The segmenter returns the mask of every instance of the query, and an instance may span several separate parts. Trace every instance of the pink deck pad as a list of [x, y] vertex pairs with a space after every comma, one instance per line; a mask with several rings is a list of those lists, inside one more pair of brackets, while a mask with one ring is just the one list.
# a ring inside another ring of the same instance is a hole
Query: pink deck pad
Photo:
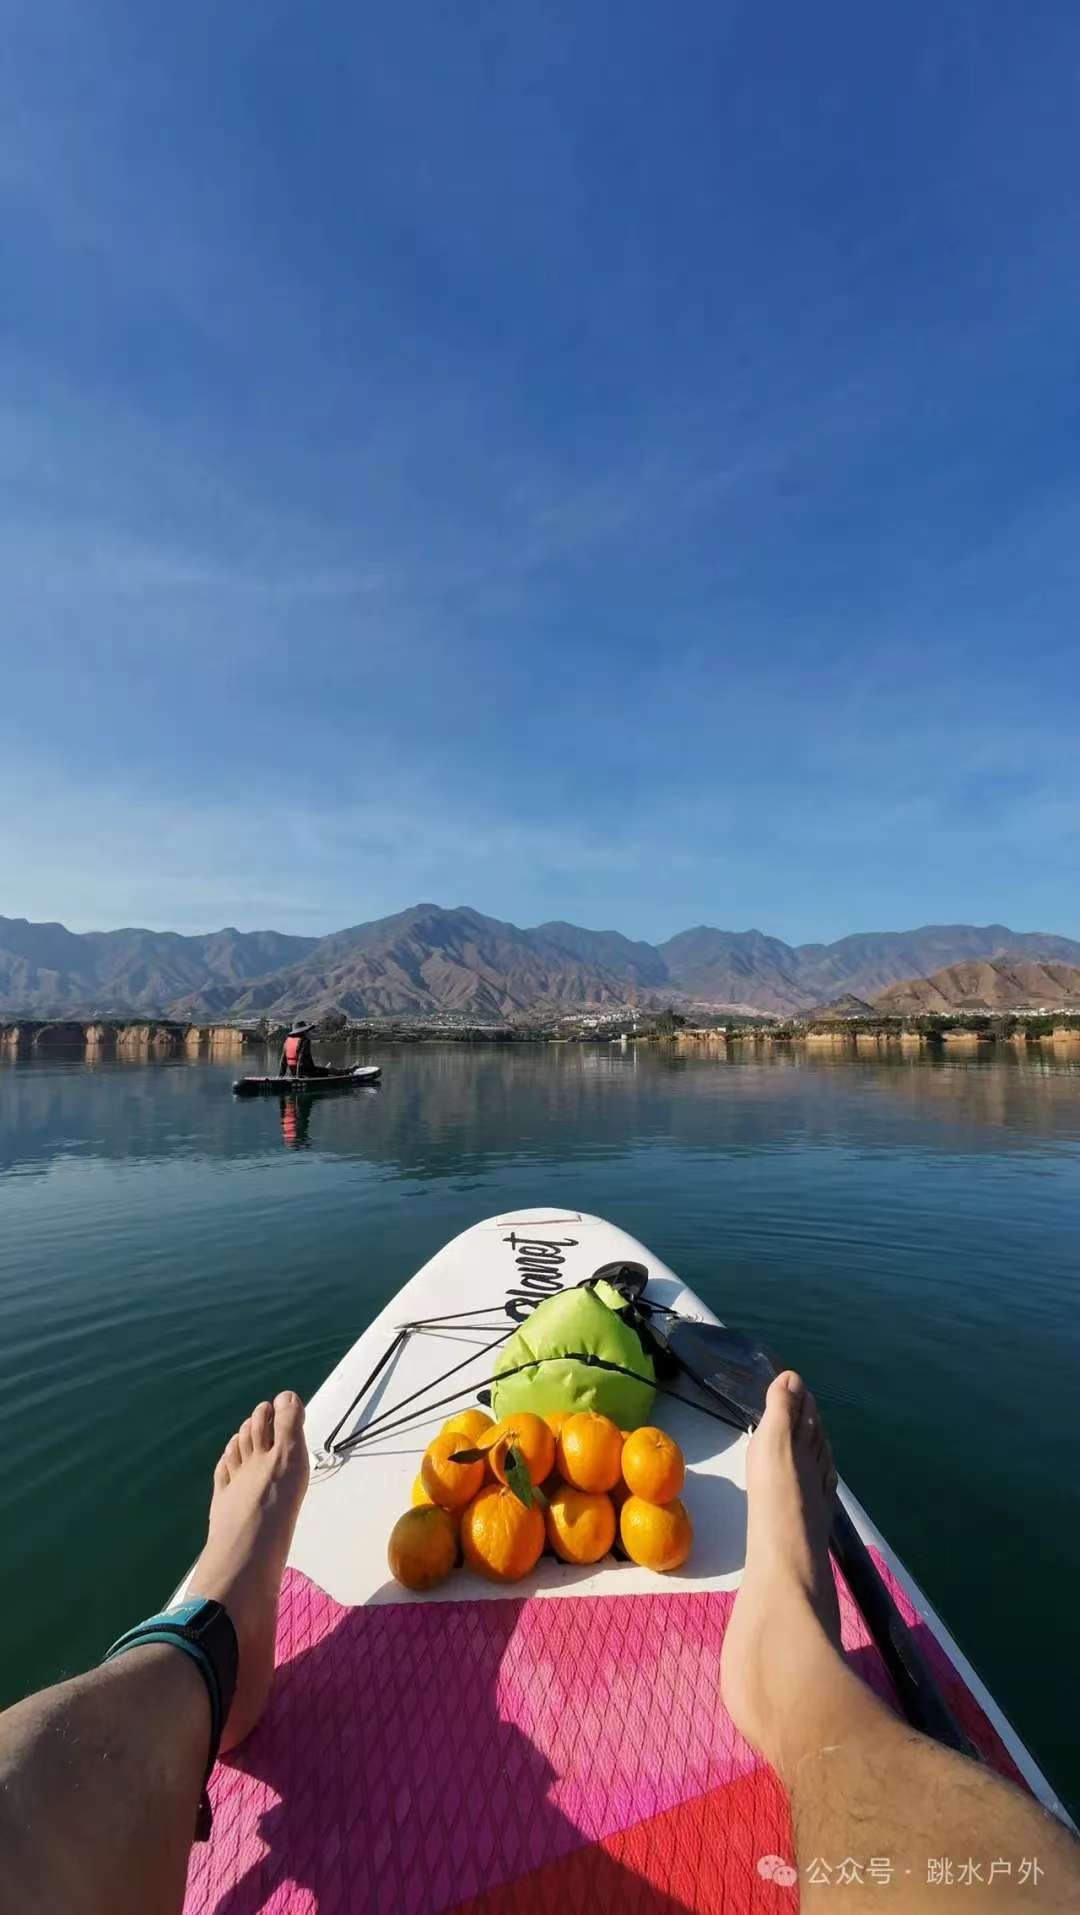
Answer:
[[[301, 1574], [288, 1571], [284, 1582], [277, 1639], [277, 1676], [265, 1718], [241, 1750], [217, 1767], [209, 1789], [215, 1812], [212, 1840], [193, 1850], [184, 1915], [340, 1915], [359, 1909], [379, 1915], [425, 1915], [495, 1894], [500, 1908], [538, 1910], [561, 1902], [543, 1887], [561, 1860], [589, 1848], [609, 1859], [620, 1843], [636, 1884], [635, 1908], [671, 1908], [671, 1898], [647, 1887], [641, 1824], [653, 1823], [658, 1844], [678, 1819], [684, 1878], [688, 1807], [712, 1835], [680, 1891], [680, 1909], [796, 1907], [797, 1889], [782, 1895], [740, 1859], [742, 1891], [721, 1901], [715, 1837], [734, 1816], [759, 1826], [777, 1852], [791, 1860], [790, 1834], [774, 1780], [736, 1730], [719, 1702], [719, 1653], [734, 1598], [732, 1592], [662, 1593], [646, 1597], [524, 1598], [343, 1608]], [[888, 1680], [842, 1585], [844, 1642], [864, 1677], [887, 1694]], [[959, 1684], [965, 1720], [990, 1751], [986, 1721], [946, 1661], [953, 1702]]]

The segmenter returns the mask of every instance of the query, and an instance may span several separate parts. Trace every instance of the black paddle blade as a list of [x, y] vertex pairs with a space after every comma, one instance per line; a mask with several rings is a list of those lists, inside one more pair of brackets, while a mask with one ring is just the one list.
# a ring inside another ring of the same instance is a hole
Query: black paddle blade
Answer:
[[700, 1322], [678, 1320], [668, 1326], [652, 1325], [679, 1366], [706, 1391], [721, 1399], [748, 1430], [756, 1427], [764, 1412], [766, 1390], [779, 1371], [775, 1357], [759, 1339], [737, 1330]]

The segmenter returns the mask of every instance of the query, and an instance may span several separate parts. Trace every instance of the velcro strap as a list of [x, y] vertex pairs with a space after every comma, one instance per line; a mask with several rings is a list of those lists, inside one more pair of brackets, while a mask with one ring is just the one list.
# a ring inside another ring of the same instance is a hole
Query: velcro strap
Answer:
[[[207, 1841], [211, 1830], [212, 1814], [206, 1786], [216, 1761], [221, 1738], [235, 1692], [239, 1655], [234, 1626], [222, 1604], [207, 1602], [196, 1604], [188, 1602], [176, 1610], [147, 1619], [117, 1639], [101, 1660], [105, 1664], [130, 1650], [159, 1643], [170, 1645], [188, 1656], [199, 1670], [207, 1691], [211, 1715], [209, 1751], [196, 1818], [195, 1841]], [[196, 1628], [188, 1619], [195, 1610], [200, 1614], [200, 1626]]]

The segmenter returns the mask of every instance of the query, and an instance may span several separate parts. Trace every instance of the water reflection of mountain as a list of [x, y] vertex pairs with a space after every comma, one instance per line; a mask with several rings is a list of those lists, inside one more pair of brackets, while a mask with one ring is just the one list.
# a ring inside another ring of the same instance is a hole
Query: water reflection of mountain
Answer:
[[[414, 1180], [457, 1178], [521, 1156], [538, 1163], [617, 1157], [659, 1145], [708, 1154], [756, 1153], [837, 1144], [871, 1153], [918, 1148], [928, 1123], [948, 1150], [961, 1154], [1072, 1147], [1080, 1138], [1079, 1065], [1007, 1056], [985, 1064], [924, 1059], [828, 1060], [775, 1052], [764, 1060], [694, 1059], [659, 1050], [453, 1046], [385, 1050], [382, 1091], [318, 1096], [305, 1100], [298, 1131], [312, 1152], [363, 1159]], [[290, 1138], [277, 1099], [239, 1102], [229, 1094], [234, 1067], [181, 1063], [93, 1067], [31, 1063], [0, 1067], [0, 1172], [41, 1173], [60, 1159], [150, 1161], [186, 1156], [213, 1162], [273, 1157]]]

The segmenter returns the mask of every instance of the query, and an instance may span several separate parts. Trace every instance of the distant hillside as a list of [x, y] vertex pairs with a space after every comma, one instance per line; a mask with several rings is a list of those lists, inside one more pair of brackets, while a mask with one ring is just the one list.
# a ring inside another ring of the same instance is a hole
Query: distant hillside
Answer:
[[848, 999], [878, 1000], [893, 987], [965, 964], [1056, 967], [1080, 965], [1080, 943], [1051, 933], [1017, 933], [1004, 926], [929, 926], [907, 932], [859, 933], [829, 944], [792, 946], [757, 930], [734, 932], [699, 925], [657, 946], [556, 920], [525, 930], [467, 908], [424, 904], [317, 939], [230, 929], [195, 937], [137, 929], [73, 934], [62, 925], [0, 918], [0, 1015], [73, 1016], [133, 1012], [212, 1018], [342, 1011], [353, 1017], [457, 1013], [486, 1020], [553, 1006], [608, 1006], [659, 998], [727, 1010], [791, 1014]]
[[848, 1019], [872, 1017], [875, 1013], [875, 1005], [850, 993], [847, 993], [827, 1004], [815, 1007], [803, 1013], [806, 1019]]
[[891, 987], [876, 998], [874, 1008], [878, 1011], [905, 1015], [967, 1011], [1003, 1011], [1035, 1008], [1080, 1009], [1080, 966], [1003, 958], [995, 961], [981, 960], [952, 964], [927, 977], [908, 980]]
[[[465, 907], [450, 910], [422, 904], [398, 915], [344, 931], [320, 941], [296, 964], [260, 979], [234, 994], [228, 1008], [233, 1014], [283, 1016], [300, 1009], [313, 1014], [336, 1008], [351, 1016], [453, 1012], [481, 1018], [500, 1018], [544, 1005], [616, 1005], [632, 1000], [637, 990], [624, 965], [621, 976], [581, 956], [542, 931], [524, 931]], [[178, 1009], [196, 1014], [207, 1008], [204, 994], [184, 1001]], [[218, 1013], [226, 1007], [217, 1000], [212, 1008]]]
[[625, 982], [642, 987], [665, 987], [670, 983], [668, 968], [658, 949], [643, 941], [633, 941], [616, 931], [590, 931], [563, 921], [550, 921], [525, 934], [531, 939], [544, 939], [584, 961]]
[[939, 968], [968, 958], [995, 958], [1004, 953], [1071, 964], [1080, 963], [1080, 942], [1044, 932], [1017, 933], [1002, 924], [929, 926], [906, 932], [856, 933], [828, 945], [813, 944], [791, 947], [758, 931], [731, 933], [703, 927], [679, 934], [658, 948], [667, 965], [671, 984], [694, 999], [718, 1005], [752, 1004], [756, 1009], [786, 1013], [814, 1008], [849, 993], [870, 1000], [895, 983], [936, 972]]
[[134, 929], [74, 934], [58, 923], [39, 924], [0, 917], [0, 1012], [41, 1016], [165, 1010], [180, 994], [217, 988], [226, 1002], [249, 979], [297, 960], [316, 940], [269, 931], [241, 932], [231, 928], [198, 936]]
[[701, 926], [678, 934], [657, 948], [667, 968], [669, 983], [682, 993], [705, 1004], [781, 1012], [793, 1012], [815, 1003], [823, 994], [799, 983], [799, 950], [753, 929], [744, 933], [727, 932]]

